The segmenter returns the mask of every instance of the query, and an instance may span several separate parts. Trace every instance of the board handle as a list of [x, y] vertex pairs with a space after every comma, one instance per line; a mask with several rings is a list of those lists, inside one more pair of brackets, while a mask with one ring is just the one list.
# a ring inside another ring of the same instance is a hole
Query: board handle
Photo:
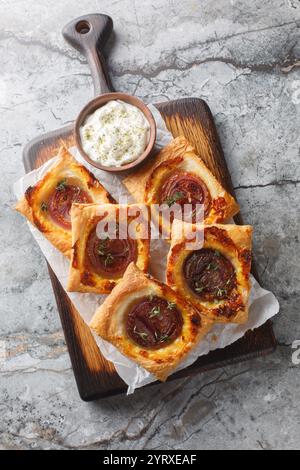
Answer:
[[89, 14], [77, 18], [68, 23], [62, 30], [62, 34], [66, 41], [85, 56], [88, 62], [90, 68], [94, 86], [94, 90], [95, 96], [113, 91], [114, 91], [108, 72], [105, 60], [102, 54], [102, 51], [113, 29], [113, 21], [109, 16], [102, 14]]

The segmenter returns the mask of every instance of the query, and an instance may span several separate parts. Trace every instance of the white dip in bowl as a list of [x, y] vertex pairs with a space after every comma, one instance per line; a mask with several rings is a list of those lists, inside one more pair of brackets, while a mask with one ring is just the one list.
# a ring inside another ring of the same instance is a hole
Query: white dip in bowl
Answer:
[[99, 108], [86, 118], [85, 122], [80, 128], [80, 136], [83, 150], [88, 155], [90, 159], [104, 166], [121, 166], [137, 160], [144, 151], [149, 141], [150, 131], [150, 126], [148, 121], [141, 110], [135, 106], [119, 100], [111, 100], [103, 106]]

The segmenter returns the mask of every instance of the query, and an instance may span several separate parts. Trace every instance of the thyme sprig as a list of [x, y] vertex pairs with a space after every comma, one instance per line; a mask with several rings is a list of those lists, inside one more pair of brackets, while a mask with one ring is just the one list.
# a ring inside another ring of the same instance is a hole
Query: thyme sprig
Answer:
[[157, 306], [152, 308], [149, 314], [149, 318], [157, 317], [161, 316], [161, 310], [159, 306]]
[[104, 238], [106, 239], [101, 239], [99, 242], [97, 249], [97, 253], [101, 256], [105, 256], [107, 254], [106, 251], [106, 243], [109, 238], [109, 237]]
[[160, 334], [155, 331], [154, 334], [156, 341], [161, 343], [166, 341], [171, 337], [167, 334]]
[[169, 339], [169, 335], [167, 334], [163, 334], [162, 336], [161, 334], [160, 341], [160, 342], [164, 342], [168, 340]]
[[218, 288], [217, 287], [216, 296], [219, 297], [224, 297], [222, 296], [227, 295], [227, 291], [226, 289]]
[[99, 256], [103, 256], [105, 257], [104, 261], [104, 265], [107, 266], [111, 264], [114, 260], [114, 257], [107, 249], [106, 243], [108, 239], [109, 241], [109, 237], [105, 237], [107, 238], [100, 240], [97, 248], [97, 252]]
[[142, 340], [146, 340], [148, 338], [148, 334], [144, 332], [139, 332], [136, 327], [135, 325], [133, 330], [134, 332], [134, 333], [141, 337]]

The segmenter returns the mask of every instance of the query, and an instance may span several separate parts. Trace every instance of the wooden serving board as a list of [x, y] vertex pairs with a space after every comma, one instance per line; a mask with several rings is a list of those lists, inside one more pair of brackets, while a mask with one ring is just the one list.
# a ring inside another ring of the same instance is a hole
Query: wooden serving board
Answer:
[[[117, 374], [112, 363], [106, 361], [100, 352], [89, 329], [79, 315], [49, 265], [48, 268], [52, 284], [80, 396], [84, 400], [92, 400], [126, 392], [127, 386]], [[234, 195], [231, 180], [210, 109], [202, 99], [188, 98], [157, 104], [159, 110], [173, 136], [184, 135], [195, 147], [209, 168], [226, 189]], [[96, 95], [113, 90], [101, 52], [112, 30], [112, 20], [108, 16], [96, 14], [78, 18], [67, 25], [62, 32], [66, 40], [86, 56], [91, 70]], [[217, 350], [199, 358], [194, 364], [172, 375], [168, 380], [173, 380], [227, 365], [272, 352], [276, 346], [276, 340], [273, 333], [271, 321], [253, 331], [249, 331], [243, 338], [225, 349]], [[55, 155], [62, 142], [68, 146], [74, 146], [73, 126], [70, 125], [38, 137], [29, 143], [24, 150], [23, 156], [25, 168], [27, 172], [40, 166]], [[236, 223], [243, 223], [240, 213], [236, 218]], [[254, 266], [253, 273], [257, 277]]]

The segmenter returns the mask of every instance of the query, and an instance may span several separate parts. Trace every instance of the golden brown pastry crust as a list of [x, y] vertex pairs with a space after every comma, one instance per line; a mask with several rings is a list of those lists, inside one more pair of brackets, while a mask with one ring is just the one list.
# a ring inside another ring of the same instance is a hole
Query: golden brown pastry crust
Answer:
[[[226, 222], [239, 211], [239, 207], [234, 198], [225, 190], [206, 166], [199, 156], [196, 155], [194, 147], [181, 135], [165, 147], [138, 171], [123, 180], [124, 185], [133, 196], [137, 202], [144, 202], [148, 204], [158, 203], [157, 199], [158, 191], [164, 178], [174, 170], [182, 170], [200, 178], [206, 185], [211, 197], [211, 206], [209, 211], [204, 220], [205, 224]], [[162, 219], [159, 227], [163, 225]], [[167, 231], [167, 226], [163, 228]]]
[[[87, 267], [85, 262], [87, 242], [88, 236], [99, 220], [105, 213], [105, 221], [116, 220], [121, 207], [129, 222], [134, 214], [140, 212], [141, 216], [134, 228], [136, 245], [137, 245], [137, 256], [136, 263], [139, 269], [146, 272], [149, 264], [149, 248], [150, 244], [149, 237], [149, 227], [148, 206], [136, 204], [128, 205], [106, 204], [101, 205], [95, 204], [73, 204], [71, 210], [72, 232], [72, 251], [71, 260], [67, 290], [78, 292], [89, 292], [101, 294], [107, 294], [121, 281], [121, 277], [103, 277], [92, 269], [92, 267]], [[143, 218], [141, 209], [147, 212]]]
[[35, 227], [39, 229], [48, 240], [59, 250], [65, 255], [70, 257], [71, 251], [71, 230], [66, 229], [56, 224], [41, 207], [42, 203], [47, 199], [56, 186], [58, 181], [66, 177], [70, 178], [80, 186], [89, 196], [93, 202], [100, 203], [114, 203], [115, 201], [112, 197], [90, 171], [85, 167], [77, 162], [65, 147], [61, 147], [59, 151], [58, 158], [56, 162], [44, 176], [44, 177], [33, 186], [27, 188], [25, 195], [16, 205], [15, 209], [26, 217]]
[[[167, 268], [167, 284], [182, 295], [200, 311], [204, 315], [213, 321], [220, 323], [245, 323], [248, 318], [248, 301], [250, 290], [250, 286], [249, 277], [251, 265], [251, 255], [252, 227], [248, 225], [241, 226], [237, 225], [227, 225], [215, 224], [211, 225], [191, 224], [185, 224], [178, 221], [174, 221], [172, 229], [172, 237], [170, 250], [168, 255]], [[187, 248], [186, 243], [188, 239], [187, 232], [181, 233], [181, 225], [184, 230], [193, 230], [199, 233], [204, 231], [204, 241], [203, 248], [209, 248], [217, 250], [226, 258], [230, 260], [235, 270], [237, 282], [237, 286], [232, 292], [228, 299], [210, 302], [202, 300], [191, 290], [186, 281], [183, 274], [183, 265], [186, 259], [192, 252]]]
[[[167, 286], [142, 273], [132, 262], [128, 267], [121, 282], [113, 290], [96, 312], [91, 322], [90, 326], [95, 333], [111, 343], [123, 354], [136, 362], [157, 377], [160, 381], [165, 381], [178, 365], [199, 342], [209, 330], [212, 324], [207, 319], [200, 317], [199, 312], [183, 300], [180, 296]], [[155, 350], [146, 349], [133, 342], [126, 333], [125, 324], [126, 315], [133, 302], [140, 298], [153, 295], [158, 295], [175, 304], [182, 314], [183, 318], [182, 334], [170, 344]]]

